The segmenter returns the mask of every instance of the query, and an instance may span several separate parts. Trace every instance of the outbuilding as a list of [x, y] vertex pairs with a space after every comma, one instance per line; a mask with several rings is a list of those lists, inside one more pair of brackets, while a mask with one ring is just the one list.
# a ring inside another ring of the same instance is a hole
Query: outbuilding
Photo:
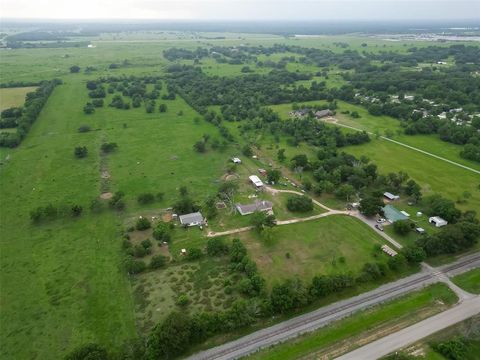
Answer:
[[201, 213], [199, 212], [194, 212], [196, 213], [192, 213], [179, 216], [180, 223], [185, 226], [200, 226], [204, 224], [204, 219]]
[[407, 220], [408, 218], [406, 215], [392, 205], [389, 204], [382, 208], [386, 219], [391, 223], [402, 220]]
[[315, 112], [315, 117], [318, 119], [329, 116], [332, 116], [333, 114], [333, 112], [331, 110], [327, 109], [325, 110], [320, 110]]
[[232, 162], [236, 164], [240, 164], [242, 163], [241, 159], [240, 159], [237, 157], [233, 157], [232, 160]]
[[392, 201], [396, 200], [400, 198], [400, 196], [396, 195], [393, 194], [389, 192], [386, 192], [382, 195], [384, 195], [384, 197], [391, 201]]
[[254, 175], [253, 175], [249, 176], [249, 178], [250, 180], [256, 188], [260, 188], [263, 187], [264, 184], [263, 183], [258, 176]]
[[441, 227], [447, 225], [448, 223], [447, 221], [438, 216], [434, 216], [429, 218], [429, 222], [437, 227]]

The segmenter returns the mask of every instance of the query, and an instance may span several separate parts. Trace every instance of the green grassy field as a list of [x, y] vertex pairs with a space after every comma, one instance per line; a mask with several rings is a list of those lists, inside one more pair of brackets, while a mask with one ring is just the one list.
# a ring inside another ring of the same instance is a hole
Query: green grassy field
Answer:
[[401, 298], [353, 315], [332, 325], [271, 348], [262, 351], [247, 358], [250, 359], [295, 359], [307, 356], [314, 356], [315, 358], [329, 354], [328, 358], [337, 356], [358, 346], [355, 341], [362, 341], [362, 335], [366, 331], [370, 333], [384, 334], [389, 332], [389, 328], [405, 327], [443, 310], [457, 301], [455, 294], [444, 284], [435, 284], [421, 291], [413, 293]]
[[37, 87], [20, 87], [16, 88], [0, 88], [0, 111], [12, 107], [22, 106], [24, 103], [26, 94], [35, 90]]
[[474, 294], [480, 294], [480, 269], [475, 269], [455, 277], [452, 280], [455, 284], [467, 291]]
[[373, 139], [370, 143], [357, 146], [346, 147], [346, 151], [356, 156], [360, 156], [365, 155], [377, 164], [381, 173], [404, 171], [422, 186], [422, 191], [425, 196], [430, 194], [437, 193], [456, 201], [460, 198], [465, 191], [469, 192], [471, 196], [465, 203], [457, 204], [458, 207], [463, 210], [474, 210], [480, 213], [480, 191], [478, 187], [480, 184], [480, 180], [477, 174], [460, 168], [440, 160], [428, 156], [415, 151], [384, 140], [379, 140]]
[[[61, 77], [65, 84], [57, 87], [24, 142], [16, 149], [0, 149], [0, 183], [1, 283], [2, 293], [0, 319], [2, 326], [0, 358], [45, 359], [60, 358], [72, 348], [84, 343], [96, 342], [113, 350], [150, 327], [175, 306], [174, 301], [179, 292], [190, 293], [192, 309], [222, 309], [231, 298], [223, 295], [221, 283], [227, 276], [224, 264], [194, 263], [187, 269], [179, 265], [163, 272], [148, 272], [133, 279], [128, 278], [122, 267], [124, 256], [121, 247], [123, 230], [139, 215], [159, 214], [177, 199], [179, 186], [186, 185], [193, 199], [198, 203], [217, 190], [231, 156], [239, 151], [239, 145], [229, 145], [223, 152], [209, 150], [204, 154], [196, 153], [191, 146], [205, 134], [219, 139], [218, 129], [202, 120], [194, 121], [198, 114], [179, 97], [175, 100], [156, 100], [169, 106], [166, 113], [147, 114], [143, 106], [125, 111], [107, 107], [112, 95], [107, 97], [105, 106], [89, 116], [83, 113], [83, 107], [88, 100], [85, 82], [103, 76], [140, 75], [162, 75], [169, 62], [163, 58], [162, 51], [173, 46], [194, 49], [199, 46], [248, 44], [269, 46], [279, 42], [321, 48], [337, 52], [344, 51], [333, 43], [348, 40], [351, 49], [362, 50], [364, 42], [371, 51], [405, 50], [410, 46], [426, 46], [430, 44], [418, 42], [397, 43], [367, 38], [339, 37], [288, 39], [267, 35], [227, 34], [224, 39], [211, 39], [212, 34], [137, 34], [129, 33], [105, 34], [90, 38], [96, 48], [18, 49], [6, 52], [0, 57], [1, 81], [36, 81]], [[265, 276], [272, 282], [297, 274], [307, 279], [319, 273], [358, 271], [365, 261], [385, 260], [383, 254], [373, 255], [373, 246], [383, 242], [375, 233], [354, 219], [336, 216], [312, 222], [276, 228], [271, 233], [273, 241], [250, 234], [242, 235]], [[479, 207], [479, 198], [474, 186], [478, 181], [452, 169], [434, 165], [432, 185], [424, 166], [430, 159], [419, 158], [412, 164], [396, 154], [398, 162], [429, 191], [445, 192], [453, 198], [466, 188], [473, 194], [464, 208]], [[239, 172], [242, 178], [273, 160], [279, 147], [286, 147], [288, 157], [307, 152], [313, 159], [316, 150], [303, 144], [296, 148], [288, 147], [284, 138], [276, 145], [269, 136], [258, 134], [258, 142], [262, 144], [261, 159], [244, 161], [247, 169]], [[62, 206], [82, 205], [85, 213], [78, 219], [67, 217], [38, 225], [31, 225], [29, 211], [49, 203]], [[108, 210], [94, 215], [88, 209], [90, 202], [104, 192], [118, 191], [124, 191], [128, 210], [124, 214]], [[177, 259], [182, 248], [205, 245], [205, 229], [176, 229], [169, 253]], [[242, 65], [219, 64], [206, 58], [201, 66], [208, 75], [240, 76]], [[248, 217], [220, 214], [211, 227], [220, 230], [248, 223]], [[0, 89], [1, 104], [23, 100], [26, 89]], [[278, 219], [321, 213], [319, 209], [304, 215], [291, 214], [284, 208], [285, 196], [280, 194], [274, 201]], [[164, 199], [147, 206], [138, 205], [136, 197], [144, 192], [165, 193]], [[100, 154], [100, 145], [105, 141], [118, 143], [117, 151], [106, 156]], [[336, 69], [330, 69], [327, 85], [333, 88], [343, 83]], [[74, 146], [87, 146], [89, 157], [77, 161], [73, 155]], [[315, 67], [292, 62], [287, 68], [292, 71], [314, 72]], [[386, 158], [398, 151], [387, 146], [385, 154], [379, 161], [380, 168], [390, 171]], [[343, 207], [342, 203], [329, 196], [321, 199], [331, 206]], [[69, 67], [78, 64], [82, 69], [81, 74], [69, 74]], [[80, 134], [77, 129], [84, 124], [91, 125], [92, 131]], [[243, 183], [239, 199], [243, 201], [250, 190]], [[123, 64], [125, 59], [129, 61], [118, 69], [108, 69], [111, 63]], [[83, 73], [87, 65], [95, 68], [89, 76]], [[257, 68], [251, 64], [252, 71], [263, 73], [269, 68]], [[368, 145], [351, 151], [370, 151]], [[233, 134], [237, 123], [227, 123]], [[177, 275], [183, 287], [171, 279]], [[218, 274], [211, 273], [212, 267], [219, 268]], [[382, 142], [374, 146], [381, 152]], [[450, 175], [442, 180], [441, 172]], [[187, 272], [200, 273], [197, 278]], [[291, 259], [284, 257], [289, 251]]]
[[383, 239], [359, 220], [347, 216], [335, 215], [308, 222], [279, 226], [273, 229], [267, 238], [254, 232], [242, 233], [235, 236], [243, 240], [251, 256], [255, 261], [260, 271], [270, 284], [296, 276], [308, 281], [316, 275], [351, 272], [355, 274], [363, 267], [364, 263], [374, 261], [386, 261], [387, 257], [383, 253], [374, 251], [375, 245], [384, 244]]

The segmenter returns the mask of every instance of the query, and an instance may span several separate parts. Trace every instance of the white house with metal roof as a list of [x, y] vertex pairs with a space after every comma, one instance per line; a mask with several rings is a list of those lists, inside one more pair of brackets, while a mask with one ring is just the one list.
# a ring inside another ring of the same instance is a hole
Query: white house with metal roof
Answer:
[[196, 213], [192, 213], [179, 216], [180, 223], [185, 226], [199, 226], [204, 224], [204, 219], [201, 213], [199, 212], [194, 212]]
[[256, 188], [260, 188], [263, 187], [264, 184], [263, 183], [258, 176], [254, 175], [250, 175], [252, 176], [249, 176], [250, 181], [253, 183]]

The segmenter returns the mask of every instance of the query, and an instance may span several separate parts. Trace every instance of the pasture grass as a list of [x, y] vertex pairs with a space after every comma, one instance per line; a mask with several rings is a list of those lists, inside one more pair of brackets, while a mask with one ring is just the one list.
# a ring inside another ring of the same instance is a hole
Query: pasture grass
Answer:
[[18, 107], [23, 105], [25, 101], [25, 97], [27, 93], [32, 92], [37, 88], [35, 87], [18, 87], [16, 88], [0, 88], [0, 111], [4, 110], [11, 107]]
[[241, 239], [247, 248], [252, 259], [256, 262], [261, 274], [265, 277], [269, 285], [296, 276], [308, 283], [315, 275], [343, 273], [350, 273], [357, 274], [366, 262], [386, 262], [387, 258], [383, 253], [376, 251], [375, 247], [384, 243], [381, 237], [358, 219], [341, 215], [334, 215], [301, 223], [278, 226], [261, 234], [253, 231], [231, 235]]

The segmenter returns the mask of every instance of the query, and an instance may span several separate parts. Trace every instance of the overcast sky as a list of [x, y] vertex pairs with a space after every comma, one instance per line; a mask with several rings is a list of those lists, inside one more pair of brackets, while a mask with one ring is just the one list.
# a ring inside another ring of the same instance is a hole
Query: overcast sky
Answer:
[[259, 20], [263, 19], [276, 20], [327, 19], [331, 20], [352, 19], [362, 20], [375, 19], [383, 20], [390, 19], [398, 20], [403, 19], [480, 19], [480, 0], [333, 0], [1, 0], [0, 16], [4, 18], [80, 19], [192, 19], [207, 20], [212, 19]]

